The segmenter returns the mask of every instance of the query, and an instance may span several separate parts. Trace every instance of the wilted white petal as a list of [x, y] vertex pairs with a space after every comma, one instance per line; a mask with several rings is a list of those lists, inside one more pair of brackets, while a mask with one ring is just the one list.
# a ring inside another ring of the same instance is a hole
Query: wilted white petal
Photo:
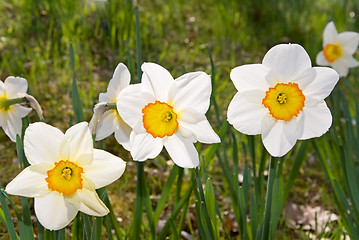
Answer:
[[36, 165], [31, 165], [26, 168], [22, 171], [6, 186], [5, 191], [9, 194], [22, 196], [27, 197], [35, 197], [42, 196], [49, 193], [50, 191], [47, 186], [47, 182], [44, 180], [47, 176], [47, 171], [52, 165], [45, 163], [41, 163]]
[[38, 164], [44, 162], [49, 163], [53, 163], [61, 160], [60, 151], [60, 146], [64, 138], [64, 134], [58, 129], [47, 124], [41, 122], [37, 122], [29, 125], [25, 131], [24, 142], [24, 148], [25, 154], [29, 163], [33, 165]]
[[168, 153], [172, 159], [175, 163], [177, 165], [183, 168], [194, 168], [198, 166], [199, 164], [199, 160], [198, 153], [193, 143], [190, 138], [185, 138], [176, 133], [169, 137], [168, 137], [167, 141], [165, 141], [164, 145]]
[[46, 229], [53, 230], [58, 230], [63, 228], [67, 226], [75, 217], [78, 211], [78, 207], [70, 203], [63, 197], [61, 193], [55, 192], [53, 191], [46, 195], [39, 197], [35, 197], [34, 204], [36, 216], [39, 221]]
[[123, 174], [126, 164], [122, 159], [107, 152], [99, 149], [93, 149], [93, 160], [91, 164], [83, 167], [84, 169], [85, 175], [87, 179], [91, 180], [94, 185], [95, 189], [103, 187], [110, 184], [119, 178]]

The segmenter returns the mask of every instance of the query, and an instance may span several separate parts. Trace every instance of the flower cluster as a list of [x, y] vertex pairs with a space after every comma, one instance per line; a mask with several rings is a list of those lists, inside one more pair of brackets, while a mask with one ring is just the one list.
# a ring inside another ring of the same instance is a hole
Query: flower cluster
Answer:
[[[143, 63], [141, 68], [143, 72], [141, 82], [130, 85], [131, 76], [126, 66], [120, 62], [115, 70], [106, 92], [99, 95], [99, 102], [94, 109], [94, 114], [89, 125], [85, 122], [78, 123], [63, 133], [58, 129], [42, 122], [30, 124], [24, 134], [24, 152], [30, 165], [26, 168], [6, 186], [5, 192], [11, 194], [34, 198], [35, 212], [40, 223], [49, 230], [57, 230], [65, 227], [74, 219], [78, 211], [95, 216], [103, 216], [110, 212], [95, 191], [117, 180], [124, 172], [126, 164], [122, 159], [102, 150], [94, 149], [91, 130], [97, 142], [113, 134], [117, 142], [130, 152], [134, 161], [141, 161], [156, 158], [164, 147], [175, 164], [184, 168], [196, 168], [199, 164], [199, 155], [194, 145], [197, 141], [208, 144], [221, 142], [219, 136], [215, 133], [205, 115], [210, 107], [210, 99], [212, 88], [210, 76], [204, 72], [191, 72], [174, 79], [166, 69], [156, 63]], [[229, 123], [241, 133], [252, 135], [260, 134], [265, 147], [272, 156], [279, 157], [283, 156], [291, 150], [297, 141], [320, 136], [328, 131], [332, 123], [332, 115], [324, 100], [331, 92], [339, 80], [339, 76], [346, 76], [350, 67], [359, 66], [353, 55], [359, 45], [359, 34], [352, 32], [337, 33], [334, 23], [330, 22], [324, 30], [323, 49], [317, 56], [317, 63], [334, 67], [312, 67], [311, 60], [304, 48], [297, 44], [281, 44], [273, 47], [266, 54], [261, 64], [249, 64], [236, 67], [230, 72], [230, 78], [238, 91], [228, 106], [227, 117]], [[27, 101], [41, 116], [41, 109], [34, 98], [26, 94], [28, 85], [24, 78], [16, 77], [8, 77], [4, 82], [0, 81], [0, 125], [13, 142], [22, 131], [22, 120], [32, 109], [19, 104]]]

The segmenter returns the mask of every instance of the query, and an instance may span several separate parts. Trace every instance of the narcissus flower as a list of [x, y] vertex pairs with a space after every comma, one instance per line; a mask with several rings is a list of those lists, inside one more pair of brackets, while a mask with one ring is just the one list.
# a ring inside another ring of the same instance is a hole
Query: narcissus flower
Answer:
[[221, 141], [211, 127], [205, 115], [209, 107], [211, 90], [211, 83], [209, 75], [203, 72], [194, 72], [188, 73], [174, 80], [171, 75], [166, 69], [159, 65], [154, 63], [144, 63], [142, 66], [143, 73], [141, 83], [132, 85], [120, 92], [117, 99], [117, 109], [120, 115], [129, 126], [133, 129], [130, 135], [130, 140], [131, 154], [134, 160], [141, 161], [154, 158], [159, 154], [164, 146], [172, 159], [178, 166], [186, 168], [193, 168], [199, 165], [199, 157], [193, 143], [197, 141], [205, 143], [216, 143]]
[[23, 170], [20, 174], [7, 185], [5, 191], [10, 194], [28, 197], [35, 197], [34, 206], [36, 215], [40, 223], [46, 228], [52, 230], [57, 230], [63, 228], [71, 222], [79, 211], [95, 216], [105, 216], [109, 211], [105, 205], [98, 196], [95, 190], [111, 183], [119, 178], [124, 173], [126, 163], [121, 159], [105, 151], [93, 148], [92, 136], [86, 122], [78, 123], [67, 130], [64, 134], [58, 129], [44, 123], [38, 122], [29, 125], [25, 132], [24, 141], [24, 149], [27, 159], [31, 165]]
[[328, 130], [332, 122], [331, 113], [324, 100], [329, 95], [339, 79], [338, 75], [333, 69], [325, 67], [312, 67], [310, 59], [304, 48], [296, 44], [280, 44], [270, 49], [263, 59], [262, 64], [250, 64], [237, 67], [232, 70], [230, 76], [238, 92], [234, 97], [229, 105], [227, 114], [228, 120], [237, 130], [245, 134], [252, 135], [261, 134], [264, 145], [267, 150], [272, 156], [280, 157], [286, 154], [295, 144], [298, 139], [302, 140], [320, 136]]
[[323, 50], [317, 55], [316, 59], [317, 65], [330, 66], [338, 72], [342, 76], [347, 76], [349, 68], [351, 68], [359, 66], [359, 62], [352, 56], [358, 48], [359, 40], [359, 33], [353, 32], [343, 32], [338, 34], [335, 26], [333, 22], [329, 22], [325, 28], [323, 35]]
[[[109, 109], [103, 113], [98, 120], [96, 119], [91, 120], [90, 126], [94, 126], [93, 121], [98, 121], [96, 128], [96, 136], [95, 140], [98, 141], [103, 139], [114, 133], [116, 141], [121, 144], [126, 150], [130, 150], [129, 145], [129, 138], [131, 129], [122, 119], [118, 113], [116, 109]], [[116, 104], [117, 98], [118, 93], [128, 86], [130, 82], [130, 74], [127, 68], [124, 64], [120, 63], [116, 68], [114, 72], [113, 76], [109, 83], [106, 93], [99, 93], [99, 103], [111, 103]]]
[[16, 77], [9, 76], [3, 83], [0, 79], [0, 127], [2, 127], [6, 134], [11, 140], [11, 141], [16, 142], [16, 135], [21, 136], [22, 124], [22, 118], [26, 116], [33, 109], [22, 106], [19, 104], [10, 104], [12, 99], [20, 98], [25, 96], [28, 86], [26, 79], [20, 77]]

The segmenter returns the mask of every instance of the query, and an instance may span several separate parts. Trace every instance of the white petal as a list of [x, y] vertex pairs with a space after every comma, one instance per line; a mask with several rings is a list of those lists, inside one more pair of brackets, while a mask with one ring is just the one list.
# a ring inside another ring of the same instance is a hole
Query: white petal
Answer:
[[[214, 143], [218, 143], [220, 142], [220, 138], [219, 137], [212, 128], [210, 124], [207, 119], [204, 120], [196, 123], [182, 122], [182, 120], [179, 124], [181, 129], [182, 126], [188, 130], [192, 132], [197, 141], [208, 144]], [[184, 138], [186, 135], [184, 136], [181, 134]]]
[[189, 107], [191, 107], [197, 111], [201, 113], [206, 113], [209, 107], [210, 101], [211, 89], [211, 80], [209, 75], [203, 72], [192, 72], [183, 75], [175, 80], [175, 84], [170, 87], [169, 101], [172, 100], [172, 103], [176, 111], [180, 111]]
[[259, 96], [257, 101], [250, 101], [246, 98], [244, 94], [240, 93], [237, 93], [232, 100], [228, 108], [227, 117], [230, 124], [232, 124], [235, 129], [242, 133], [252, 135], [261, 134], [261, 125], [262, 119], [266, 116], [268, 111], [265, 108], [261, 103], [262, 98], [260, 98], [261, 92], [250, 91], [248, 92], [254, 96], [258, 95]]
[[119, 63], [115, 70], [112, 78], [109, 83], [107, 90], [108, 95], [109, 99], [117, 100], [116, 99], [118, 93], [129, 85], [131, 77], [130, 78], [130, 73], [126, 66], [122, 63]]
[[164, 145], [168, 153], [172, 159], [175, 163], [177, 165], [183, 168], [194, 168], [198, 166], [199, 164], [199, 160], [198, 153], [191, 139], [192, 138], [185, 138], [176, 133], [169, 137], [168, 137], [167, 141], [164, 142]]
[[96, 191], [84, 188], [82, 189], [77, 191], [77, 193], [76, 193], [80, 200], [80, 205], [79, 210], [89, 215], [96, 216], [104, 216], [109, 213], [109, 211], [105, 204], [103, 203], [97, 194]]
[[279, 78], [278, 81], [282, 82], [286, 82], [290, 81], [298, 75], [307, 69], [311, 68], [311, 61], [309, 56], [303, 47], [297, 44], [280, 44], [271, 48], [264, 57], [263, 64], [269, 67], [276, 72]]
[[[92, 136], [89, 129], [87, 122], [82, 122], [76, 124], [71, 127], [65, 132], [65, 136], [67, 137], [70, 147], [70, 153], [69, 160], [73, 162], [80, 162], [81, 160], [81, 164], [89, 164], [92, 160], [91, 155], [92, 157], [93, 151], [93, 143]], [[80, 157], [85, 155], [89, 157]]]
[[356, 51], [358, 47], [359, 41], [359, 33], [355, 32], [343, 32], [338, 35], [338, 37], [340, 40], [341, 46], [344, 50], [345, 51], [350, 54], [354, 54]]
[[12, 106], [13, 110], [7, 111], [2, 113], [2, 122], [1, 124], [3, 129], [6, 134], [11, 140], [11, 141], [16, 142], [16, 137], [17, 133], [20, 137], [21, 136], [22, 130], [22, 116], [27, 114], [27, 113], [31, 111], [31, 109], [23, 107], [19, 105], [14, 105]]
[[268, 114], [262, 121], [262, 140], [265, 147], [270, 154], [275, 157], [282, 157], [292, 149], [295, 144], [297, 140], [297, 119], [293, 118], [288, 122], [281, 120], [278, 121], [276, 120]]
[[333, 62], [331, 65], [334, 70], [338, 73], [340, 77], [345, 76], [347, 76], [349, 71], [349, 67], [344, 63], [342, 62], [344, 61], [340, 61], [336, 60], [338, 61]]
[[178, 120], [190, 123], [195, 123], [206, 120], [206, 115], [205, 117], [204, 113], [201, 113], [192, 108], [188, 108], [178, 113]]
[[312, 68], [308, 69], [297, 76], [295, 80], [294, 78], [292, 82], [298, 83], [299, 89], [304, 89], [309, 85], [312, 83], [315, 78], [317, 74], [317, 71], [314, 69], [316, 68]]
[[118, 116], [117, 110], [108, 110], [100, 117], [96, 130], [96, 141], [99, 141], [107, 137], [113, 133], [116, 129], [118, 124], [119, 124], [119, 120], [117, 119], [121, 118]]
[[5, 92], [5, 86], [4, 81], [3, 83], [0, 79], [0, 96], [3, 96]]
[[332, 116], [330, 111], [325, 102], [326, 101], [321, 101], [320, 103], [313, 107], [304, 107], [300, 116], [299, 122], [300, 121], [302, 121], [304, 126], [304, 131], [302, 135], [298, 137], [298, 139], [303, 140], [315, 137], [319, 137], [328, 131], [332, 123]]
[[[99, 96], [99, 102], [111, 102], [111, 101], [107, 92], [105, 93], [100, 93]], [[116, 102], [115, 100], [114, 102]]]
[[117, 106], [117, 110], [121, 117], [129, 126], [133, 128], [140, 119], [142, 122], [142, 115], [143, 117], [142, 109], [149, 103], [143, 98], [142, 93], [142, 89], [140, 84], [135, 84], [129, 86], [119, 93], [116, 104]]
[[347, 53], [343, 53], [341, 58], [337, 59], [336, 63], [337, 61], [339, 64], [339, 62], [349, 68], [356, 67], [358, 67], [359, 66], [359, 62], [351, 55]]
[[158, 138], [154, 138], [151, 134], [145, 133], [136, 134], [135, 131], [132, 131], [130, 137], [131, 155], [135, 161], [144, 161], [148, 159], [152, 159], [158, 156], [161, 151], [163, 147], [162, 140], [162, 138], [156, 137]]
[[314, 67], [313, 69], [316, 73], [315, 77], [312, 82], [311, 82], [306, 86], [301, 89], [304, 95], [313, 98], [320, 100], [322, 100], [326, 98], [331, 92], [337, 83], [339, 79], [339, 76], [337, 72], [330, 68], [326, 67]]
[[75, 217], [78, 211], [78, 207], [68, 202], [62, 195], [63, 194], [53, 191], [45, 196], [37, 197], [35, 198], [34, 203], [35, 211], [37, 218], [42, 225], [47, 229], [52, 230], [58, 230], [63, 228], [67, 226]]
[[254, 90], [262, 89], [264, 91], [268, 90], [269, 87], [271, 87], [266, 80], [266, 78], [270, 70], [271, 69], [262, 64], [247, 64], [249, 65], [245, 65], [239, 66], [231, 70], [230, 77], [234, 84], [236, 88], [239, 92]]
[[31, 124], [27, 128], [25, 132], [24, 141], [24, 148], [25, 154], [29, 163], [33, 165], [38, 164], [43, 162], [48, 163], [53, 163], [61, 160], [60, 150], [60, 146], [64, 138], [64, 134], [58, 129], [47, 124], [40, 122], [35, 123]]
[[120, 124], [117, 130], [115, 130], [115, 138], [119, 144], [120, 144], [128, 151], [130, 151], [130, 141], [129, 143], [130, 134], [132, 130], [121, 118], [120, 123]]
[[322, 51], [318, 53], [316, 57], [316, 63], [319, 65], [323, 66], [327, 66], [331, 65], [327, 60], [324, 55], [323, 51]]
[[141, 67], [143, 73], [141, 82], [143, 87], [143, 91], [147, 92], [157, 97], [156, 98], [156, 99], [163, 102], [167, 102], [168, 98], [168, 93], [171, 85], [174, 81], [173, 77], [171, 75], [166, 69], [159, 65], [155, 63], [143, 63]]
[[114, 155], [103, 150], [95, 149], [93, 151], [93, 160], [91, 164], [86, 166], [83, 166], [84, 170], [84, 174], [86, 178], [94, 184], [95, 189], [103, 187], [110, 184], [119, 178], [123, 173], [127, 164], [120, 158]]
[[5, 84], [5, 88], [6, 94], [8, 99], [13, 98], [22, 97], [24, 93], [26, 93], [28, 86], [26, 79], [20, 77], [16, 77], [10, 76], [6, 78], [4, 82]]
[[326, 26], [323, 33], [323, 48], [329, 43], [336, 43], [338, 39], [338, 34], [335, 26], [333, 22], [331, 20]]
[[22, 196], [27, 197], [36, 197], [41, 196], [45, 194], [48, 194], [50, 190], [48, 189], [46, 180], [45, 179], [47, 176], [47, 172], [50, 168], [52, 166], [46, 163], [43, 163], [35, 165], [31, 165], [26, 168], [22, 171], [6, 186], [5, 191], [10, 194]]

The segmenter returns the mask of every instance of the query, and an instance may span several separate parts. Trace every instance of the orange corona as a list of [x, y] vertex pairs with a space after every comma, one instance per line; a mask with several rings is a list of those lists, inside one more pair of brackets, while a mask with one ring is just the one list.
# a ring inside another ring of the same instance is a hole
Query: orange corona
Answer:
[[47, 172], [48, 177], [44, 179], [48, 182], [48, 188], [53, 191], [56, 191], [65, 195], [71, 195], [75, 193], [78, 189], [82, 189], [82, 182], [83, 180], [81, 176], [83, 172], [83, 168], [80, 167], [76, 164], [70, 161], [61, 160], [61, 161], [55, 163], [55, 167], [48, 171]]
[[174, 111], [172, 106], [166, 103], [158, 101], [153, 102], [155, 103], [150, 103], [145, 106], [142, 110], [143, 116], [143, 125], [147, 132], [147, 133], [151, 134], [154, 138], [158, 137], [163, 138], [161, 137], [169, 136], [173, 135], [178, 128], [178, 120], [177, 122], [178, 114]]
[[265, 97], [262, 101], [262, 104], [268, 109], [270, 113], [275, 119], [289, 121], [292, 117], [297, 116], [304, 107], [305, 97], [302, 92], [298, 86], [298, 84], [290, 82], [286, 84], [282, 83], [278, 83], [275, 87], [270, 88], [266, 93]]

